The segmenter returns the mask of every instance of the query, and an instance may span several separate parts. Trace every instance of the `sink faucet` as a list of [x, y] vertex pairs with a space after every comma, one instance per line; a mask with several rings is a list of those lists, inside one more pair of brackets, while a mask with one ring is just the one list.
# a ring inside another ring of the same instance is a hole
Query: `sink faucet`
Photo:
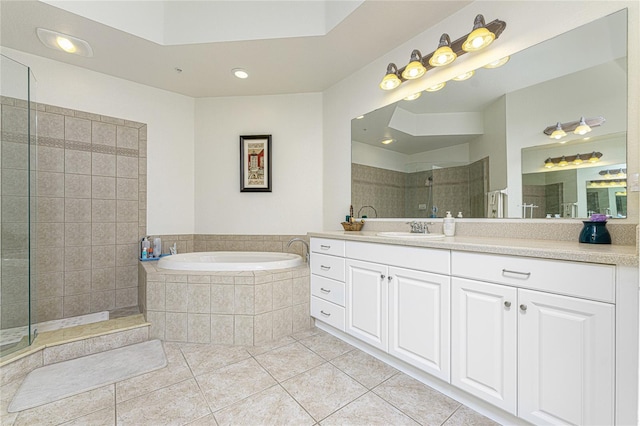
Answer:
[[427, 234], [431, 232], [429, 231], [428, 227], [428, 223], [424, 222], [421, 222], [414, 221], [410, 222], [406, 223], [409, 224], [411, 228], [411, 233], [423, 233]]
[[298, 241], [302, 243], [303, 243], [306, 248], [306, 256], [305, 254], [306, 263], [308, 264], [310, 259], [309, 246], [307, 242], [304, 239], [300, 238], [292, 238], [287, 244], [287, 248], [294, 242]]

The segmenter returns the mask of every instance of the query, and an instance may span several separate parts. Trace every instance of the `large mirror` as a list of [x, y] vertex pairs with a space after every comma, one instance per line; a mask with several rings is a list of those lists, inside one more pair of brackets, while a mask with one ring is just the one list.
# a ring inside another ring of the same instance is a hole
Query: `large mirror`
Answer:
[[[626, 190], [623, 186], [622, 170], [626, 172], [627, 67], [626, 53], [627, 13], [623, 10], [517, 53], [502, 67], [491, 69], [478, 68], [473, 77], [464, 81], [449, 81], [443, 89], [435, 92], [424, 92], [415, 100], [402, 100], [352, 120], [352, 204], [358, 216], [385, 218], [414, 218], [443, 217], [446, 211], [472, 218], [502, 218], [586, 217], [595, 211], [615, 217], [626, 217]], [[549, 126], [576, 121], [582, 118], [602, 117], [606, 120], [586, 135], [569, 133], [557, 141], [542, 132]], [[586, 160], [579, 164], [545, 167], [545, 159], [577, 156]], [[585, 154], [598, 153], [599, 162], [589, 162]]]

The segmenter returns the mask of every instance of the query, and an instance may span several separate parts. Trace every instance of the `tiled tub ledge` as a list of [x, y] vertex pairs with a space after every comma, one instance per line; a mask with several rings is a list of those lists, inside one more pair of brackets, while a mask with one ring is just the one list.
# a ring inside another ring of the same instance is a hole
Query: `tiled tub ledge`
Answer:
[[311, 327], [310, 306], [310, 274], [308, 265], [280, 270], [244, 272], [214, 272], [176, 271], [157, 268], [156, 262], [139, 262], [139, 306], [150, 324], [150, 338], [158, 338], [165, 341], [200, 343], [248, 345], [258, 345]]

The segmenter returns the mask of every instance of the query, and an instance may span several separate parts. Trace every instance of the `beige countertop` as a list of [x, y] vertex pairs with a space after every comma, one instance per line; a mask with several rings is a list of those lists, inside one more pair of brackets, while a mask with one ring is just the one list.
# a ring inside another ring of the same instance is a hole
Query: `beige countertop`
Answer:
[[383, 237], [377, 236], [375, 232], [365, 232], [330, 231], [326, 232], [311, 232], [307, 234], [311, 237], [389, 244], [419, 247], [439, 248], [444, 249], [541, 258], [629, 266], [639, 266], [637, 246], [600, 244], [588, 244], [576, 242], [527, 239], [478, 237], [466, 236], [445, 237], [440, 239], [427, 239], [423, 240], [415, 239]]

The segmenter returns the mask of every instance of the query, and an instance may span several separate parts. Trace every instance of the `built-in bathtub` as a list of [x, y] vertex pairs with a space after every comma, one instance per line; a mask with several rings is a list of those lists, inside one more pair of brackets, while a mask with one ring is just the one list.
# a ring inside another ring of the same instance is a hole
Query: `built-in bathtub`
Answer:
[[139, 295], [140, 307], [150, 325], [150, 338], [157, 338], [167, 341], [247, 345], [262, 344], [309, 328], [312, 323], [309, 310], [310, 296], [310, 276], [309, 267], [300, 255], [278, 252], [195, 252], [163, 257], [157, 261], [139, 261]]
[[273, 252], [229, 252], [221, 251], [219, 252], [200, 252], [180, 254], [163, 257], [158, 262], [158, 268], [163, 269], [186, 271], [248, 271], [271, 270], [293, 268], [303, 265], [304, 261], [301, 256], [289, 253]]

